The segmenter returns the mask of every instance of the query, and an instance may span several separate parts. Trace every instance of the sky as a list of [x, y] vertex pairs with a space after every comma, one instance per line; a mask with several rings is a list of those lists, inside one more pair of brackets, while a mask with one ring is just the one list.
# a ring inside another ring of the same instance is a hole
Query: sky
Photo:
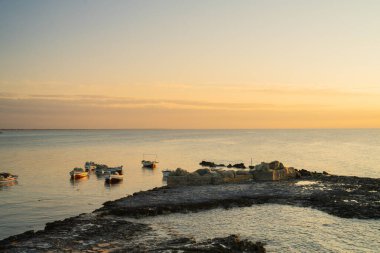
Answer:
[[94, 129], [162, 128], [175, 129], [318, 128], [380, 128], [380, 1], [374, 0], [320, 0], [310, 1], [298, 0], [226, 1], [220, 0], [184, 1], [167, 1], [139, 0], [133, 1], [59, 0], [0, 0], [0, 128], [35, 129], [67, 128]]

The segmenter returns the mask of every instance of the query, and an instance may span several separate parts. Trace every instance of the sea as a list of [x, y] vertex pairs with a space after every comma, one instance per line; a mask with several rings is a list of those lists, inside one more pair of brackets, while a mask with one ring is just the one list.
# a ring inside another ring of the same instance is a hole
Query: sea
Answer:
[[[266, 129], [252, 130], [245, 130], [1, 130], [0, 139], [0, 172], [9, 172], [19, 176], [17, 184], [11, 185], [0, 185], [0, 239], [29, 230], [43, 230], [45, 223], [92, 211], [102, 206], [104, 202], [117, 199], [137, 192], [165, 185], [161, 170], [182, 168], [192, 172], [200, 167], [199, 163], [204, 160], [227, 164], [243, 162], [248, 165], [279, 160], [286, 166], [315, 171], [326, 171], [333, 174], [380, 178], [380, 129], [294, 129], [278, 130]], [[341, 219], [314, 209], [270, 204], [225, 210], [220, 209], [188, 214], [174, 214], [144, 219], [149, 223], [163, 231], [203, 239], [228, 235], [232, 233], [254, 240], [260, 240], [267, 244], [268, 252], [377, 252], [380, 247], [380, 220]], [[111, 166], [123, 165], [125, 177], [122, 183], [111, 185], [105, 184], [104, 177], [92, 173], [88, 178], [74, 181], [70, 180], [69, 172], [75, 167], [83, 167], [86, 160]], [[141, 159], [153, 159], [157, 156], [158, 164], [157, 169], [144, 169], [141, 165]]]

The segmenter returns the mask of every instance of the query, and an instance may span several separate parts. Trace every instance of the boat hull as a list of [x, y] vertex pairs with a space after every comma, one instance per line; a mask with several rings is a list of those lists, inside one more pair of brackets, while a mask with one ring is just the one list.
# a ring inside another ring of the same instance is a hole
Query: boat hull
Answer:
[[149, 168], [153, 169], [157, 167], [157, 166], [156, 162], [148, 162], [144, 161], [146, 162], [142, 162], [143, 168]]
[[0, 173], [0, 184], [6, 184], [11, 183], [17, 181], [18, 176], [17, 175], [13, 175], [9, 173], [7, 173], [3, 172], [5, 173]]
[[71, 175], [71, 179], [78, 179], [83, 178], [88, 176], [88, 173], [87, 172], [83, 172], [81, 173], [72, 173]]
[[121, 182], [123, 179], [123, 177], [121, 176], [110, 175], [112, 176], [108, 176], [105, 178], [105, 182], [110, 184], [115, 183]]

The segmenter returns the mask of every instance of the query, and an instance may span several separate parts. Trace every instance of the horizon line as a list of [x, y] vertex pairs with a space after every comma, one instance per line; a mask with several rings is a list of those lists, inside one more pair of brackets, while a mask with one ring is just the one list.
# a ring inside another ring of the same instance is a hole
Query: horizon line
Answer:
[[338, 129], [345, 130], [361, 130], [380, 129], [380, 127], [335, 127], [337, 128], [331, 127], [322, 127], [320, 128], [0, 128], [0, 131], [24, 131], [31, 130], [35, 131], [54, 130], [82, 130], [340, 130]]

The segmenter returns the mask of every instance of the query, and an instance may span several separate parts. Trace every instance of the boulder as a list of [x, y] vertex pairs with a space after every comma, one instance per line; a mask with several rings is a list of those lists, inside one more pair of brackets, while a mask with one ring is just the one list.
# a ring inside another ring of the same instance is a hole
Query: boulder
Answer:
[[202, 161], [200, 164], [201, 166], [208, 167], [216, 167], [216, 164], [213, 162], [206, 161]]
[[214, 168], [217, 167], [225, 167], [225, 165], [223, 164], [216, 164], [213, 162], [206, 161], [202, 161], [200, 164], [201, 166]]
[[232, 167], [240, 169], [244, 169], [247, 167], [243, 164], [245, 163], [237, 163], [239, 164], [234, 164]]
[[201, 176], [208, 174], [212, 173], [211, 172], [210, 169], [206, 168], [202, 169], [199, 169], [194, 172], [195, 173], [196, 173]]
[[268, 163], [262, 162], [263, 163], [254, 166], [254, 169], [257, 171], [270, 171], [270, 168]]
[[235, 172], [231, 170], [221, 170], [216, 172], [219, 173], [222, 177], [223, 178], [235, 178]]
[[292, 167], [285, 167], [281, 162], [277, 161], [273, 161], [269, 163], [262, 162], [261, 164], [255, 165], [253, 169], [250, 172], [256, 180], [275, 180], [273, 181], [281, 180], [285, 180], [291, 178], [295, 178], [299, 177], [299, 172], [298, 174], [297, 170]]
[[283, 170], [285, 168], [283, 164], [281, 162], [277, 161], [273, 161], [269, 163], [269, 168], [272, 170]]

